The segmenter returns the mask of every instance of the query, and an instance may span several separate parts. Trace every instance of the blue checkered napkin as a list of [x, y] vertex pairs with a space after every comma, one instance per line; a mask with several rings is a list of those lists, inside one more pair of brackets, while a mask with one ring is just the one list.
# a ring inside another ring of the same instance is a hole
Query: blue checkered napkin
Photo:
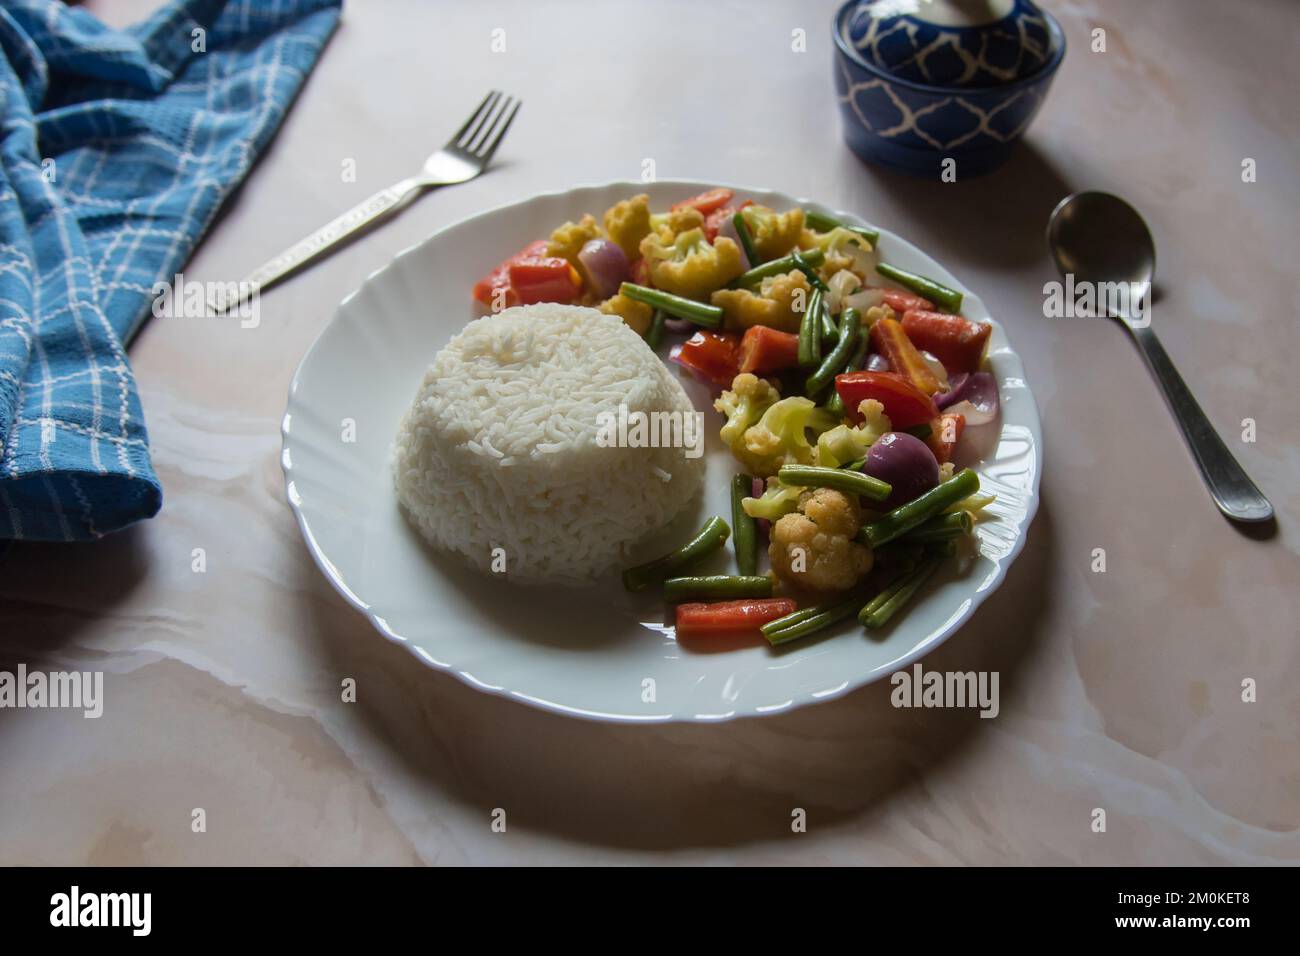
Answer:
[[124, 344], [151, 310], [154, 282], [173, 280], [224, 200], [270, 139], [338, 21], [341, 0], [174, 0], [144, 23], [113, 31], [86, 12], [51, 0], [5, 0], [0, 9], [0, 441], [0, 539], [77, 540], [97, 537], [158, 512], [161, 487], [151, 465], [146, 431]]

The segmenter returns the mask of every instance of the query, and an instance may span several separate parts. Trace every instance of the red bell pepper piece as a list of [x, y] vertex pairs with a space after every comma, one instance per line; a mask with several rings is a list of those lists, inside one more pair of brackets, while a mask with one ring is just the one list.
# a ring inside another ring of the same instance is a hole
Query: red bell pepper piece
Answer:
[[917, 348], [930, 352], [940, 360], [950, 374], [979, 371], [993, 327], [987, 323], [975, 323], [959, 316], [924, 310], [912, 310], [904, 313], [901, 324], [907, 336]]
[[956, 445], [965, 428], [965, 418], [961, 413], [944, 413], [931, 424], [931, 434], [926, 440], [928, 445], [934, 453], [938, 462], [943, 463], [951, 460]]
[[930, 424], [939, 417], [939, 412], [932, 397], [922, 391], [906, 378], [894, 372], [857, 371], [836, 376], [836, 389], [851, 421], [860, 422], [859, 406], [862, 401], [872, 399], [881, 402], [893, 428], [900, 431], [922, 424]]
[[636, 284], [646, 286], [651, 285], [649, 264], [644, 257], [638, 257], [632, 264], [631, 271], [632, 277], [631, 281]]
[[[526, 259], [544, 257], [548, 243], [544, 240], [537, 240], [502, 262], [474, 286], [473, 298], [487, 307], [494, 307], [498, 305], [511, 306], [520, 304], [517, 297], [510, 287], [509, 268], [513, 263]], [[504, 291], [504, 299], [499, 299], [497, 294], [498, 290]]]
[[739, 371], [739, 336], [735, 333], [699, 331], [682, 344], [675, 357], [679, 364], [715, 384], [730, 386]]
[[712, 603], [688, 603], [678, 605], [676, 611], [676, 634], [679, 639], [751, 632], [757, 632], [762, 625], [796, 611], [798, 607], [794, 600], [787, 598], [765, 598], [761, 599], [745, 599]]
[[686, 208], [694, 208], [705, 216], [728, 205], [732, 199], [734, 194], [732, 190], [721, 188], [716, 188], [672, 205], [672, 211], [679, 211]]
[[902, 376], [928, 396], [942, 390], [939, 381], [897, 320], [885, 318], [876, 321], [871, 330], [870, 336], [874, 349], [888, 361], [891, 371]]
[[753, 326], [746, 330], [741, 339], [738, 356], [739, 371], [764, 375], [796, 367], [798, 363], [798, 336], [764, 326]]
[[555, 257], [539, 257], [519, 260], [510, 264], [508, 270], [510, 286], [520, 304], [531, 304], [541, 302], [570, 303], [576, 299], [581, 289], [581, 277], [566, 259]]

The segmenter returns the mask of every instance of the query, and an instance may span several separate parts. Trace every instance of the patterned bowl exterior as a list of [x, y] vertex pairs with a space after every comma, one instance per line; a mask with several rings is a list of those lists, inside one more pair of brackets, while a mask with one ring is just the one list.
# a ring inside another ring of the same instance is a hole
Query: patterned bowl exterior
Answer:
[[922, 177], [939, 178], [945, 159], [955, 159], [958, 178], [992, 171], [1008, 157], [1012, 144], [1022, 136], [1044, 101], [1067, 47], [1064, 34], [1056, 20], [1044, 12], [1051, 37], [1051, 57], [1038, 72], [1016, 82], [992, 88], [966, 88], [930, 86], [891, 76], [858, 57], [845, 39], [840, 26], [857, 6], [858, 0], [850, 0], [839, 9], [832, 25], [836, 49], [834, 78], [847, 146], [862, 159]]
[[1007, 15], [993, 23], [966, 27], [940, 25], [917, 15], [878, 15], [890, 7], [860, 0], [842, 21], [845, 38], [862, 60], [895, 77], [915, 83], [938, 86], [996, 87], [1028, 77], [1045, 67], [1052, 54], [1052, 34], [1045, 13], [1029, 0], [1014, 0]]

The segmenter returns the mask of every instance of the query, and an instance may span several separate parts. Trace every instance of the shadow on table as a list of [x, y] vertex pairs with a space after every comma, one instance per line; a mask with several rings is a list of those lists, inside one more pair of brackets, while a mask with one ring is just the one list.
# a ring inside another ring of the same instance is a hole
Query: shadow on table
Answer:
[[0, 667], [21, 661], [31, 665], [57, 654], [60, 647], [75, 641], [80, 631], [114, 612], [144, 580], [149, 570], [149, 557], [141, 524], [97, 540], [71, 543], [13, 542], [0, 557]]
[[1047, 261], [1046, 230], [1050, 214], [1063, 197], [1088, 186], [1069, 184], [1048, 158], [1029, 142], [1021, 142], [1003, 167], [980, 177], [960, 178], [954, 183], [937, 183], [862, 162], [858, 163], [864, 177], [871, 181], [871, 195], [878, 197], [882, 207], [867, 216], [902, 235], [940, 258], [946, 248], [958, 254], [950, 264], [960, 277], [963, 260], [984, 269], [1011, 271]]
[[[357, 676], [359, 719], [377, 747], [390, 750], [422, 785], [480, 815], [486, 832], [496, 808], [506, 811], [507, 827], [615, 849], [658, 850], [722, 847], [793, 838], [792, 813], [801, 807], [814, 831], [883, 810], [896, 793], [928, 786], [945, 765], [977, 744], [980, 734], [998, 725], [972, 709], [897, 709], [890, 704], [891, 685], [884, 680], [840, 699], [783, 714], [719, 724], [612, 725], [567, 718], [476, 691], [451, 677], [431, 673], [402, 648], [377, 638], [365, 620], [331, 596], [307, 601], [315, 631], [339, 673]], [[1002, 586], [957, 634], [923, 661], [926, 670], [999, 671], [1002, 713], [1015, 708], [1025, 693], [1017, 673], [1037, 645], [1046, 643], [1046, 571], [1058, 559], [1048, 501], [1043, 500], [1024, 549]], [[329, 588], [319, 578], [304, 591]]]

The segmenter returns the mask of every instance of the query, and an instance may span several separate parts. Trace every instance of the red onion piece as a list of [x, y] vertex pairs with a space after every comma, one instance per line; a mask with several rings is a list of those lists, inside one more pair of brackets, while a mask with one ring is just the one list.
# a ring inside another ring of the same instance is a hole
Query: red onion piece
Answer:
[[724, 218], [717, 232], [717, 237], [725, 237], [731, 239], [740, 251], [741, 260], [745, 270], [748, 271], [752, 266], [748, 259], [744, 246], [740, 239], [732, 215]]
[[631, 267], [626, 255], [617, 244], [605, 239], [592, 239], [585, 243], [577, 255], [585, 271], [593, 292], [602, 299], [608, 298], [617, 292], [622, 282], [627, 281], [631, 278]]
[[903, 432], [889, 432], [876, 441], [869, 449], [862, 471], [891, 485], [892, 492], [879, 507], [891, 510], [918, 497], [939, 484], [939, 465], [935, 456], [927, 444], [914, 436]]
[[949, 381], [949, 389], [934, 396], [937, 407], [942, 410], [961, 399], [961, 391], [969, 376], [969, 373], [961, 372], [952, 376]]
[[949, 375], [945, 367], [937, 357], [928, 351], [920, 350], [920, 354], [941, 386], [945, 390], [949, 390], [951, 386]]
[[868, 358], [865, 368], [865, 370], [873, 372], [886, 372], [890, 371], [890, 364], [884, 356], [878, 353], [872, 353]]
[[987, 372], [974, 372], [963, 378], [960, 374], [953, 379], [954, 387], [942, 396], [936, 396], [936, 403], [940, 409], [950, 413], [964, 415], [967, 425], [976, 426], [989, 423], [997, 417], [999, 409], [999, 399], [997, 385], [993, 375]]
[[945, 410], [945, 414], [962, 415], [967, 425], [974, 426], [984, 425], [994, 420], [997, 412], [989, 412], [976, 406], [972, 402], [964, 400], [950, 406]]
[[842, 306], [856, 308], [863, 314], [869, 309], [884, 304], [885, 290], [877, 288], [865, 288], [846, 296], [842, 298]]

